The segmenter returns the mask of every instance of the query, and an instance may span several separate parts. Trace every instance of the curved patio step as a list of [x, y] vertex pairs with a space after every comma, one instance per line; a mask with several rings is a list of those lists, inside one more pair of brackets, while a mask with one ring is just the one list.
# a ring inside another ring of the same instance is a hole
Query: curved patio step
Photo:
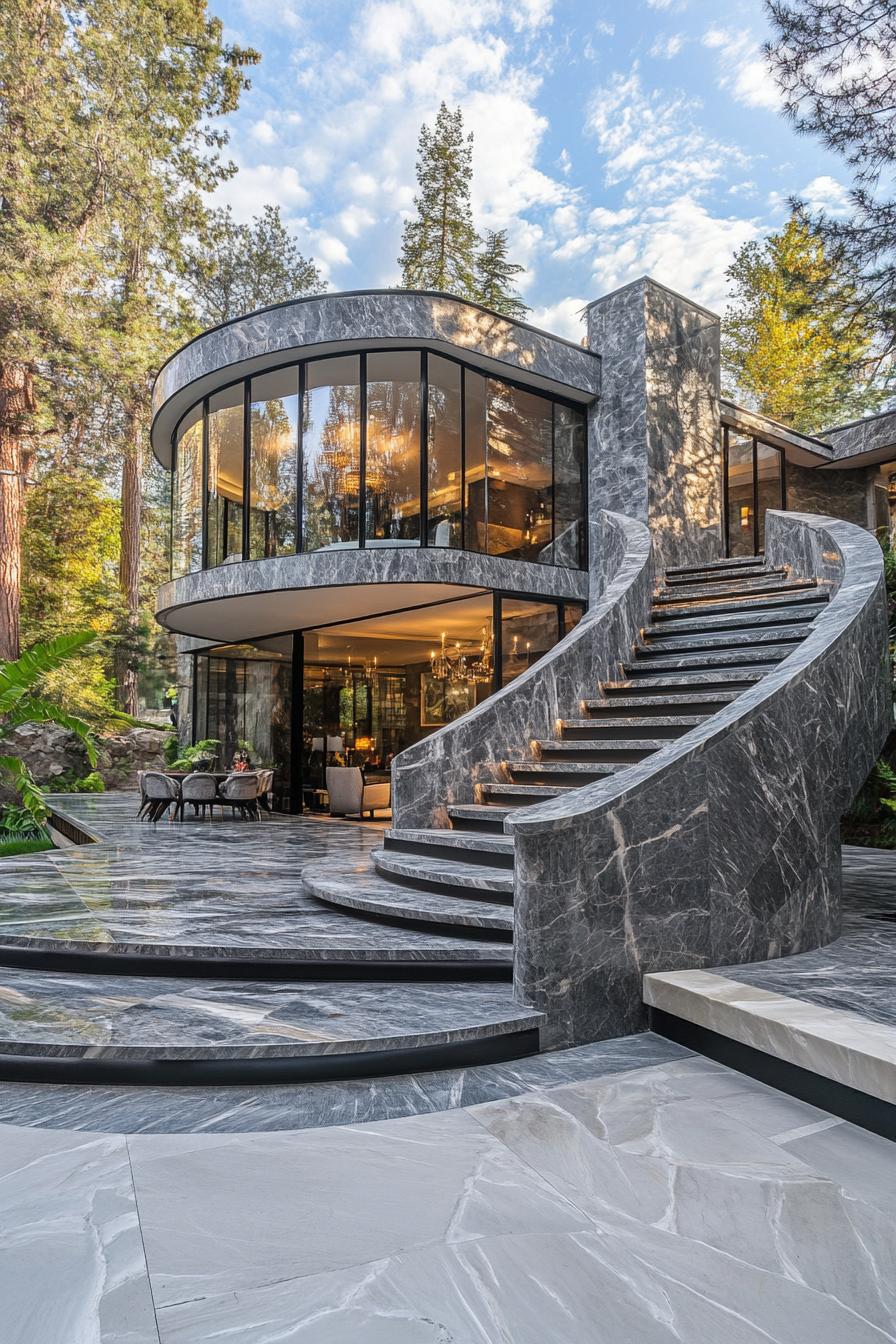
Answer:
[[118, 975], [90, 976], [0, 969], [0, 1078], [74, 1082], [109, 1081], [144, 1083], [270, 1081], [370, 1075], [511, 1057], [536, 1049], [539, 1014], [516, 1007], [508, 984], [394, 982], [385, 994], [381, 984], [350, 982], [216, 981]]
[[384, 836], [383, 848], [392, 851], [454, 860], [471, 864], [481, 863], [513, 869], [514, 841], [509, 835], [448, 829], [420, 828], [387, 830]]
[[468, 899], [450, 892], [426, 891], [383, 878], [372, 865], [359, 871], [359, 864], [346, 865], [346, 870], [332, 863], [308, 864], [302, 874], [303, 885], [307, 893], [330, 905], [387, 920], [436, 926], [440, 928], [480, 934], [502, 935], [510, 940], [513, 930], [513, 911], [507, 904], [485, 898]]
[[371, 851], [371, 861], [378, 874], [437, 890], [460, 890], [486, 893], [497, 898], [513, 898], [513, 873], [506, 868], [420, 854], [408, 854], [396, 849], [376, 848]]

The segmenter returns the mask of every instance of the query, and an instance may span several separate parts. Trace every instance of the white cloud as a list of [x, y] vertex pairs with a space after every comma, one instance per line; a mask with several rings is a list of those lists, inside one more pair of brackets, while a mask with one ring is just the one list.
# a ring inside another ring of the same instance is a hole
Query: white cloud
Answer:
[[727, 285], [725, 274], [735, 250], [761, 234], [757, 221], [711, 214], [703, 204], [692, 197], [686, 196], [672, 202], [650, 206], [614, 228], [607, 222], [602, 233], [597, 236], [597, 247], [592, 263], [596, 293], [609, 292], [645, 274], [718, 312], [725, 306]]
[[567, 297], [554, 304], [534, 309], [528, 316], [526, 320], [533, 325], [579, 343], [585, 334], [582, 312], [588, 301], [581, 298]]
[[681, 52], [685, 42], [684, 34], [677, 33], [669, 35], [661, 34], [654, 41], [649, 50], [649, 56], [660, 59], [672, 59]]
[[843, 217], [850, 212], [850, 199], [848, 189], [831, 176], [822, 175], [816, 177], [806, 184], [798, 194], [813, 213], [822, 212], [835, 217]]
[[701, 189], [722, 175], [731, 163], [745, 164], [743, 152], [706, 134], [693, 119], [699, 103], [680, 94], [669, 97], [658, 90], [644, 91], [636, 63], [628, 75], [617, 73], [592, 99], [586, 126], [595, 136], [605, 161], [605, 179], [610, 186], [629, 180], [626, 197], [639, 202]]
[[376, 216], [370, 211], [363, 207], [353, 203], [341, 211], [337, 218], [338, 226], [342, 232], [352, 238], [356, 238], [376, 223]]
[[518, 31], [536, 31], [552, 21], [553, 0], [523, 0], [511, 6], [510, 16], [512, 25]]
[[242, 165], [237, 174], [219, 187], [215, 196], [216, 202], [230, 205], [237, 220], [247, 222], [259, 213], [265, 204], [279, 205], [287, 217], [309, 202], [309, 193], [302, 184], [295, 167], [266, 164]]
[[328, 276], [332, 266], [345, 266], [351, 264], [351, 258], [344, 242], [335, 235], [320, 231], [315, 235], [315, 256], [322, 264]]
[[568, 176], [572, 168], [572, 163], [571, 158], [566, 148], [562, 148], [557, 163], [563, 175]]
[[276, 142], [277, 138], [276, 132], [269, 121], [263, 119], [254, 123], [250, 130], [250, 136], [260, 143], [268, 145]]
[[777, 111], [781, 109], [782, 99], [766, 60], [758, 44], [749, 32], [728, 30], [713, 26], [707, 30], [702, 39], [703, 46], [718, 52], [720, 65], [717, 82], [720, 88], [729, 91], [736, 100], [747, 106]]

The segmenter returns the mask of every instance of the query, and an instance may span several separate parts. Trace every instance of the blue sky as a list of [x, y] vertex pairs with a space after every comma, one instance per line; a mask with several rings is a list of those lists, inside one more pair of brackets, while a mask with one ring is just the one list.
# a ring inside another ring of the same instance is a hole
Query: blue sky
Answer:
[[808, 138], [797, 136], [778, 111], [778, 96], [759, 49], [769, 30], [759, 0], [431, 0], [211, 0], [230, 38], [254, 46], [263, 54], [239, 111], [230, 120], [231, 154], [241, 171], [218, 192], [246, 220], [268, 202], [279, 203], [303, 250], [315, 257], [336, 290], [395, 285], [402, 222], [412, 208], [416, 143], [421, 121], [432, 121], [441, 99], [461, 105], [474, 138], [474, 206], [477, 228], [508, 228], [513, 255], [528, 268], [520, 286], [536, 323], [576, 339], [582, 333], [576, 313], [584, 303], [645, 272], [718, 310], [726, 298], [725, 270], [736, 247], [782, 224], [793, 192], [834, 212], [842, 210], [849, 177], [842, 163]]

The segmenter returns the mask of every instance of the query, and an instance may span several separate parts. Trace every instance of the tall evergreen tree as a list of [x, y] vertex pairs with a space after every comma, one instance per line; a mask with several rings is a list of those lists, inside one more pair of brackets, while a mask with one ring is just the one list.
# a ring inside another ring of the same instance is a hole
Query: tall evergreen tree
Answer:
[[266, 205], [250, 225], [236, 223], [229, 206], [216, 213], [202, 245], [193, 249], [188, 261], [188, 283], [202, 326], [210, 326], [265, 306], [325, 291], [327, 284], [314, 262], [304, 256], [282, 219], [279, 206]]
[[727, 273], [732, 285], [732, 304], [723, 324], [722, 353], [724, 371], [733, 387], [763, 413], [802, 431], [817, 431], [837, 421], [847, 420], [878, 408], [891, 395], [885, 379], [878, 377], [874, 326], [869, 318], [853, 312], [857, 292], [849, 275], [827, 251], [822, 238], [804, 218], [794, 214], [780, 233], [772, 234], [762, 243], [750, 242], [739, 250]]
[[524, 266], [509, 262], [506, 230], [493, 231], [488, 230], [475, 260], [475, 297], [478, 302], [515, 320], [523, 320], [530, 309], [522, 300], [513, 285], [513, 278], [525, 270]]
[[424, 124], [420, 132], [416, 170], [419, 193], [414, 199], [416, 217], [405, 222], [399, 261], [402, 271], [402, 283], [407, 288], [440, 290], [466, 297], [475, 295], [475, 257], [478, 240], [473, 224], [470, 190], [472, 177], [472, 134], [464, 135], [462, 110], [458, 107], [452, 113], [443, 101], [432, 129]]
[[841, 212], [820, 211], [815, 221], [830, 252], [835, 252], [858, 280], [851, 311], [874, 315], [883, 337], [882, 354], [896, 352], [896, 121], [893, 110], [896, 93], [896, 25], [892, 0], [765, 0], [775, 33], [765, 52], [785, 99], [785, 110], [799, 132], [815, 136], [845, 159], [854, 174], [850, 213], [841, 218]]

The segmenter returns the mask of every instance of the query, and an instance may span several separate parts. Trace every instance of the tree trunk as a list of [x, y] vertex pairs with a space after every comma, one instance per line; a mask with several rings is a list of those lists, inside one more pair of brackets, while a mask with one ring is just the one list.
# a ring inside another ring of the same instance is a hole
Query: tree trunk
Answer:
[[22, 539], [24, 519], [25, 476], [28, 458], [24, 431], [27, 418], [35, 411], [33, 373], [29, 366], [14, 362], [0, 363], [0, 660], [11, 660], [19, 656]]
[[138, 707], [138, 658], [137, 641], [139, 633], [140, 601], [140, 545], [142, 510], [142, 419], [138, 411], [128, 410], [126, 414], [126, 450], [122, 467], [119, 581], [124, 606], [125, 620], [122, 641], [117, 649], [115, 665], [118, 706], [126, 713], [136, 715]]

